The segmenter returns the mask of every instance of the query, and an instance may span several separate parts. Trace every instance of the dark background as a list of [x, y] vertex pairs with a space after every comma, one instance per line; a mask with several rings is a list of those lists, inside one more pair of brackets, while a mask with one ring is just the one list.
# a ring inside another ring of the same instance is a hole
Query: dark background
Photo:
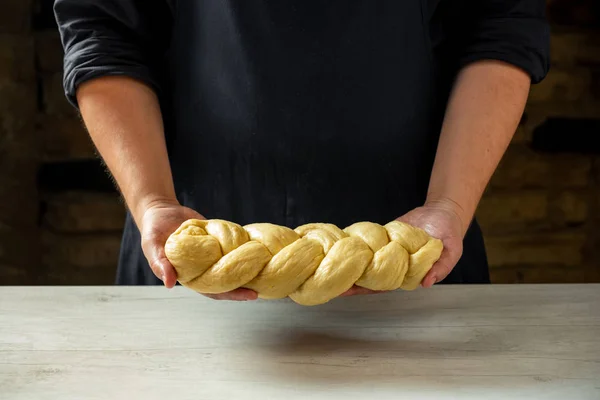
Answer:
[[[79, 118], [65, 100], [61, 84], [62, 52], [53, 17], [51, 0], [2, 0], [0, 19], [0, 284], [112, 284], [114, 275], [125, 209], [97, 157]], [[548, 0], [548, 15], [552, 25], [552, 71], [543, 83], [533, 88], [524, 118], [512, 143], [489, 187], [477, 212], [485, 234], [493, 281], [498, 283], [571, 282], [600, 282], [600, 152], [596, 142], [600, 133], [600, 2], [596, 0]]]

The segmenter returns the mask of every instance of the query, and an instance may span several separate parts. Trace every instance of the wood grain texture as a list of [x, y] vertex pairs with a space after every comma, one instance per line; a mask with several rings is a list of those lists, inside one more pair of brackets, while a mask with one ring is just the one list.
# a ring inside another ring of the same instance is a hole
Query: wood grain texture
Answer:
[[600, 285], [531, 285], [449, 286], [335, 300], [323, 306], [303, 307], [286, 300], [238, 303], [213, 301], [180, 287], [170, 291], [159, 287], [0, 287], [0, 398], [5, 399], [286, 399], [497, 399], [516, 398], [539, 399], [600, 399]]

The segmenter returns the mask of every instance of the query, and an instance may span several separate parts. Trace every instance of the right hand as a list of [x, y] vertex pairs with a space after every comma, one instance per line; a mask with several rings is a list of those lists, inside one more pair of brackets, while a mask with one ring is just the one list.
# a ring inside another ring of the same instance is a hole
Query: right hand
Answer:
[[[169, 236], [184, 222], [189, 219], [205, 219], [202, 215], [191, 209], [183, 206], [175, 201], [159, 201], [149, 204], [145, 209], [141, 217], [141, 240], [143, 252], [153, 272], [164, 284], [168, 288], [173, 288], [177, 281], [176, 271], [165, 255], [165, 244]], [[253, 300], [257, 299], [257, 293], [248, 289], [239, 288], [230, 292], [218, 294], [202, 294], [205, 296], [217, 300], [232, 300], [236, 301]]]

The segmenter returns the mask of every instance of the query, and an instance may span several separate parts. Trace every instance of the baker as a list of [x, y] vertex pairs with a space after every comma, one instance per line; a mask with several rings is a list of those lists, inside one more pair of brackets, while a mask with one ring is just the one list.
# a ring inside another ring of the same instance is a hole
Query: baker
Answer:
[[[484, 190], [518, 126], [531, 85], [543, 80], [549, 68], [549, 36], [544, 0], [325, 0], [204, 0], [200, 1], [56, 0], [55, 11], [64, 49], [64, 86], [67, 98], [81, 114], [92, 140], [118, 186], [128, 208], [117, 275], [118, 285], [161, 284], [172, 288], [178, 278], [163, 249], [167, 239], [186, 219], [219, 218], [242, 224], [266, 222], [292, 227], [312, 222], [328, 222], [343, 228], [361, 220], [384, 224], [397, 219], [420, 228], [444, 243], [443, 255], [421, 282], [425, 288], [437, 283], [488, 283], [489, 275], [483, 237], [474, 215]], [[257, 298], [251, 289], [237, 289], [226, 293], [209, 295], [215, 299], [248, 300]], [[371, 293], [356, 285], [343, 295]]]

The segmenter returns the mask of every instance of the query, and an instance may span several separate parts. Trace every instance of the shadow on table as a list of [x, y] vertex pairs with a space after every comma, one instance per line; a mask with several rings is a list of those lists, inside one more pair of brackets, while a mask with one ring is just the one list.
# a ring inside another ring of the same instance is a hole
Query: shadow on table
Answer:
[[522, 391], [553, 380], [547, 376], [524, 375], [517, 371], [512, 372], [512, 367], [519, 362], [518, 358], [512, 358], [505, 353], [511, 351], [495, 344], [503, 342], [492, 330], [468, 332], [462, 327], [444, 339], [427, 337], [426, 332], [421, 339], [414, 333], [407, 338], [401, 336], [387, 337], [380, 335], [372, 340], [365, 337], [364, 330], [359, 337], [350, 330], [346, 333], [290, 329], [275, 331], [267, 338], [263, 338], [253, 358], [257, 364], [250, 372], [255, 379], [270, 378], [274, 385], [306, 385], [322, 387], [340, 386], [345, 387], [377, 385], [401, 389], [440, 390], [460, 388], [468, 392], [483, 387], [504, 387], [508, 378], [511, 383], [511, 389]]
[[319, 331], [285, 329], [273, 334], [266, 342], [264, 339], [260, 348], [266, 355], [294, 359], [318, 358], [327, 359], [338, 357], [343, 358], [351, 364], [357, 364], [357, 360], [364, 359], [375, 359], [379, 361], [403, 359], [419, 359], [478, 358], [487, 357], [504, 353], [502, 346], [493, 345], [501, 342], [501, 338], [495, 338], [493, 332], [484, 332], [472, 329], [468, 338], [460, 337], [459, 333], [464, 332], [464, 328], [460, 328], [453, 337], [444, 340], [428, 338], [424, 332], [421, 339], [414, 338], [418, 333], [406, 338], [397, 335], [392, 339], [379, 336], [370, 340], [363, 337], [354, 337], [349, 330], [347, 334], [331, 333]]

